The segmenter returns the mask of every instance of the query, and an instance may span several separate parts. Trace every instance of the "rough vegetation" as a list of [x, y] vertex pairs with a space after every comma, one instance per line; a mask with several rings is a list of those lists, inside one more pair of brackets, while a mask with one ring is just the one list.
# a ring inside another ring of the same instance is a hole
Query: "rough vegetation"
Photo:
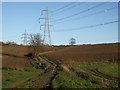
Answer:
[[118, 88], [119, 78], [118, 74], [119, 72], [118, 64], [119, 60], [118, 55], [118, 50], [119, 44], [115, 43], [116, 44], [109, 44], [93, 45], [89, 45], [69, 46], [50, 46], [42, 47], [40, 48], [38, 57], [34, 58], [36, 57], [31, 58], [32, 48], [29, 46], [3, 46], [3, 52], [2, 50], [3, 60], [2, 58], [3, 64], [3, 68], [2, 66], [3, 74], [3, 88]]

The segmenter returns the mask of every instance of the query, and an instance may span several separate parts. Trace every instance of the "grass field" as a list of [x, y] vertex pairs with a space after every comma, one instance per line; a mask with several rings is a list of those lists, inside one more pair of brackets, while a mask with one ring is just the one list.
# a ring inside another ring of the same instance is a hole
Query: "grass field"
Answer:
[[40, 74], [43, 72], [39, 70], [34, 70], [36, 69], [32, 70], [25, 71], [15, 70], [10, 69], [12, 70], [6, 70], [8, 69], [2, 71], [3, 75], [3, 82], [2, 80], [3, 83], [2, 84], [3, 88], [14, 88], [21, 84], [30, 79], [35, 78]]
[[118, 44], [103, 44], [99, 45], [90, 45], [70, 46], [50, 47], [42, 48], [40, 52], [39, 57], [38, 59], [31, 59], [25, 58], [25, 56], [24, 55], [32, 51], [27, 49], [31, 47], [15, 46], [17, 47], [9, 46], [4, 46], [3, 53], [2, 51], [3, 56], [2, 60], [3, 62], [2, 71], [3, 76], [2, 78], [3, 84], [3, 88], [118, 88], [119, 77], [118, 73], [120, 73], [119, 71], [118, 64], [119, 61], [118, 56]]
[[[68, 84], [68, 87], [72, 87], [79, 88], [86, 87], [92, 88], [90, 87], [105, 88], [110, 88], [114, 87], [114, 88], [118, 87], [118, 77], [119, 79], [118, 72], [119, 74], [118, 67], [118, 63], [116, 62], [119, 62], [118, 55], [118, 44], [104, 44], [100, 45], [86, 45], [70, 47], [50, 53], [44, 55], [48, 58], [48, 59], [53, 61], [54, 62], [58, 63], [64, 66], [63, 69], [66, 71], [61, 72], [58, 76], [54, 82], [53, 86], [58, 87], [67, 87]], [[68, 76], [66, 77], [64, 73], [69, 73]], [[73, 81], [75, 80], [76, 77], [78, 81]], [[81, 81], [83, 85], [82, 86], [80, 85]], [[73, 73], [74, 73], [74, 75], [70, 74]], [[74, 86], [77, 85], [78, 83], [78, 86]], [[73, 75], [72, 76], [72, 77], [69, 76]], [[81, 79], [80, 81], [78, 80]], [[72, 79], [73, 77], [74, 79]], [[83, 79], [83, 83], [82, 81]], [[59, 76], [60, 75], [62, 76]], [[59, 86], [60, 85], [62, 86]]]
[[120, 73], [119, 69], [117, 68], [119, 68], [118, 65], [119, 64], [115, 64], [111, 63], [112, 64], [105, 64], [105, 65], [100, 67], [99, 70], [101, 72], [112, 77], [118, 77], [118, 73]]
[[64, 71], [60, 72], [60, 73], [53, 81], [53, 87], [56, 88], [96, 88], [100, 87], [100, 86], [90, 82], [91, 81], [87, 81], [81, 78], [75, 77], [77, 76], [73, 73], [71, 73]]
[[[61, 71], [59, 75], [54, 79], [53, 83], [53, 87], [66, 88], [113, 88], [111, 87], [117, 88], [118, 86], [118, 68], [117, 64], [114, 64], [110, 65], [112, 64], [102, 63], [78, 63], [76, 64], [75, 64], [70, 67], [68, 67], [70, 72], [63, 70], [65, 71]], [[98, 71], [93, 71], [96, 70], [97, 67], [98, 69]], [[110, 69], [112, 68], [112, 70], [108, 70]]]
[[[3, 63], [2, 70], [2, 87], [5, 88], [47, 88], [45, 87], [49, 86], [50, 81], [53, 76], [52, 69], [51, 65], [48, 61], [44, 60], [43, 59], [44, 65], [43, 65], [40, 63], [42, 58], [38, 59], [40, 60], [34, 59], [27, 59], [24, 55], [31, 52], [32, 51], [28, 51], [28, 47], [29, 48], [31, 47], [15, 46], [16, 47], [10, 46], [3, 46], [3, 50], [2, 54], [3, 54], [2, 62], [3, 60], [2, 65]], [[47, 46], [46, 50], [43, 50], [39, 52], [43, 52], [47, 51], [52, 50], [51, 46], [50, 49]], [[46, 69], [46, 73], [45, 71]]]

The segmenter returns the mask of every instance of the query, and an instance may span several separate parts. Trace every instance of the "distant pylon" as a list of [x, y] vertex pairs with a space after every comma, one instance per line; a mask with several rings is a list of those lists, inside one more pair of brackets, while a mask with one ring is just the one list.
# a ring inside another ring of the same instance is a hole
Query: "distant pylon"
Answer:
[[[45, 17], [39, 18], [39, 20], [42, 19], [44, 20], [44, 24], [42, 24], [40, 25], [40, 29], [41, 31], [41, 27], [44, 26], [44, 30], [43, 41], [44, 44], [48, 43], [50, 45], [52, 44], [51, 41], [51, 35], [50, 30], [50, 26], [54, 26], [52, 25], [50, 25], [49, 11], [47, 7], [46, 9], [41, 11], [41, 15], [45, 15], [43, 16]], [[47, 36], [48, 38], [48, 42], [47, 41]], [[41, 21], [38, 22], [41, 23]]]
[[28, 34], [26, 33], [26, 29], [24, 34], [23, 32], [21, 39], [22, 39], [23, 46], [24, 44], [25, 46], [28, 45], [28, 41], [29, 43], [28, 38]]

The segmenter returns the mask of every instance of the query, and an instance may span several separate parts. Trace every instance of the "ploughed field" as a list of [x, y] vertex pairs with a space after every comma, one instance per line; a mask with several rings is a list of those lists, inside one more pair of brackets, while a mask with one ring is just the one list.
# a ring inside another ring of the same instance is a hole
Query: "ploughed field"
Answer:
[[86, 62], [93, 62], [91, 61], [100, 62], [100, 61], [103, 62], [101, 61], [106, 62], [117, 62], [118, 60], [118, 45], [119, 45], [120, 48], [120, 44], [98, 44], [99, 45], [82, 45], [78, 46], [70, 47], [56, 51], [45, 55], [46, 56], [50, 59], [51, 59], [60, 63], [65, 63], [69, 64], [67, 63]]
[[120, 47], [120, 44], [115, 43], [113, 44], [106, 44], [88, 45], [82, 45], [78, 46], [70, 47], [63, 49], [50, 53], [45, 54], [44, 57], [48, 58], [48, 59], [61, 65], [63, 69], [56, 79], [54, 79], [54, 83], [55, 87], [72, 87], [72, 88], [76, 87], [81, 88], [81, 87], [86, 88], [95, 87], [99, 88], [103, 87], [107, 88], [107, 87], [111, 88], [114, 87], [118, 87], [119, 79], [120, 79], [119, 76], [118, 61], [119, 63], [118, 47]]
[[[33, 50], [33, 48], [29, 46], [15, 46], [3, 45], [2, 48], [2, 64], [3, 68], [13, 68], [20, 69], [29, 68], [33, 66], [31, 65], [29, 60], [26, 60], [28, 59], [24, 56], [27, 54], [32, 52]], [[47, 47], [41, 47], [39, 51], [42, 52], [51, 51], [56, 50], [59, 48], [53, 47], [45, 46]], [[62, 48], [61, 46], [60, 48]]]
[[[32, 52], [34, 50], [32, 50], [33, 48], [29, 46], [15, 46], [3, 45], [2, 48], [2, 54], [1, 52], [2, 58], [2, 87], [5, 88], [45, 88], [50, 87], [50, 84], [51, 80], [56, 72], [56, 70], [55, 65], [54, 65], [43, 59], [42, 58], [38, 59], [31, 59], [25, 56], [26, 55]], [[45, 47], [40, 47], [40, 53], [48, 52], [59, 49], [58, 48], [58, 47], [54, 47], [44, 46]], [[41, 62], [44, 62], [44, 64], [41, 64]], [[61, 48], [63, 48], [64, 47], [59, 47]]]
[[2, 67], [5, 68], [10, 68], [21, 69], [28, 68], [32, 67], [32, 66], [28, 60], [25, 60], [27, 59], [23, 56], [29, 52], [28, 49], [30, 47], [18, 46], [11, 46], [5, 45], [7, 46], [2, 46]]
[[105, 44], [87, 45], [71, 46], [67, 46], [41, 47], [40, 50], [39, 58], [37, 59], [30, 59], [23, 56], [33, 51], [31, 47], [23, 46], [3, 46], [2, 49], [3, 49], [2, 54], [2, 61], [3, 67], [2, 65], [3, 74], [3, 78], [2, 76], [3, 82], [3, 88], [102, 88], [100, 87], [107, 88], [116, 88], [118, 87], [119, 79], [118, 72], [119, 74], [118, 64], [119, 60], [118, 55], [118, 48], [120, 44], [116, 43], [112, 44]]

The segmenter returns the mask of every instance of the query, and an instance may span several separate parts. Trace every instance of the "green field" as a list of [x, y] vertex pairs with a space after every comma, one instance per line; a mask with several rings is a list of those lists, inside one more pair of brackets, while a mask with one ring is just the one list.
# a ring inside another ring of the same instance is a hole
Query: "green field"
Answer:
[[[69, 72], [64, 69], [64, 68], [58, 71], [58, 73], [53, 79], [50, 87], [55, 88], [103, 88], [110, 87], [108, 88], [114, 87], [114, 88], [118, 87], [118, 80], [115, 78], [118, 78], [118, 65], [114, 63], [102, 63], [95, 62], [97, 63], [81, 63], [73, 64], [73, 65], [68, 67], [69, 71]], [[23, 88], [34, 88], [43, 87], [47, 82], [47, 84], [50, 83], [50, 79], [52, 76], [52, 72], [44, 73], [44, 69], [40, 68], [42, 67], [38, 68], [39, 65], [35, 63], [37, 63], [37, 62], [33, 60], [32, 63], [34, 65], [35, 65], [34, 67], [30, 69], [20, 70], [8, 69], [4, 68], [3, 71], [3, 88], [16, 88], [14, 87]], [[48, 59], [47, 61], [46, 59], [47, 65], [50, 65], [48, 61], [47, 63]], [[73, 68], [74, 70], [73, 72], [70, 68]], [[79, 73], [80, 73], [80, 76], [76, 74]], [[60, 67], [62, 68], [61, 65]], [[97, 69], [98, 71], [95, 70]], [[35, 69], [37, 68], [39, 69]], [[42, 82], [43, 81], [45, 82]]]
[[[54, 79], [52, 83], [54, 83], [51, 85], [55, 88], [117, 88], [118, 86], [118, 64], [114, 63], [108, 64], [110, 63], [95, 62], [97, 63], [78, 63], [71, 66], [71, 67], [75, 69], [77, 73], [81, 73], [80, 75], [82, 76], [77, 76], [75, 72], [71, 71], [69, 72], [64, 70], [60, 72], [58, 76]], [[94, 69], [95, 69], [98, 68], [98, 72], [94, 71]]]
[[[76, 48], [74, 52], [71, 50], [74, 50], [73, 46], [72, 48], [67, 47], [69, 48], [67, 49], [63, 49], [63, 51], [61, 50], [57, 55], [57, 51], [51, 52], [39, 53], [39, 56], [36, 58], [26, 58], [22, 61], [26, 63], [23, 68], [21, 63], [18, 63], [20, 67], [9, 67], [7, 63], [3, 68], [2, 66], [2, 88], [118, 88], [119, 78], [118, 73], [120, 73], [117, 62], [113, 61], [110, 61], [110, 59], [106, 59], [98, 58], [100, 59], [90, 61], [89, 58], [85, 60], [83, 58], [83, 60], [79, 57], [79, 54], [75, 54], [75, 56], [73, 55], [74, 53], [76, 50], [76, 53], [79, 53], [78, 49]], [[17, 57], [17, 60], [16, 57], [9, 59], [10, 57], [14, 57], [12, 56], [6, 56], [5, 54], [4, 59], [6, 59], [5, 63], [8, 62], [7, 60], [9, 60], [9, 63], [11, 66], [14, 61], [16, 61], [21, 62], [21, 58], [24, 59], [21, 57]], [[29, 66], [27, 62], [29, 62], [30, 65]], [[64, 51], [64, 50], [69, 50], [65, 52]], [[49, 54], [48, 56], [45, 54]], [[61, 57], [58, 56], [61, 55]], [[65, 53], [68, 52], [67, 54]], [[94, 58], [94, 53], [93, 56]], [[74, 56], [73, 58], [72, 55]], [[14, 59], [16, 60], [11, 60]], [[16, 64], [15, 62], [14, 65]]]
[[61, 71], [63, 72], [59, 72], [61, 73], [54, 79], [52, 83], [53, 83], [52, 86], [53, 84], [53, 88], [96, 88], [100, 87], [100, 85], [94, 84], [89, 81], [87, 81], [81, 78], [75, 77], [77, 76], [73, 73], [70, 73], [65, 71]]
[[25, 82], [26, 81], [30, 79], [36, 78], [38, 75], [42, 73], [42, 69], [40, 72], [40, 70], [33, 69], [26, 71], [12, 70], [2, 70], [3, 76], [2, 80], [3, 78], [2, 82], [4, 82], [2, 84], [3, 88], [11, 88], [19, 86], [20, 84]]
[[111, 63], [112, 64], [107, 64], [99, 68], [99, 71], [103, 73], [112, 77], [118, 77], [118, 73], [120, 73], [119, 69], [117, 68], [119, 68], [118, 65], [119, 64], [115, 64]]
[[78, 70], [83, 70], [87, 72], [91, 72], [92, 69], [98, 69], [98, 71], [106, 75], [109, 75], [111, 77], [117, 77], [118, 79], [118, 73], [120, 73], [119, 69], [117, 68], [119, 68], [117, 63], [107, 63], [103, 62], [105, 63], [101, 62], [96, 62], [92, 63], [84, 63], [80, 64], [82, 63], [75, 64], [72, 66]]
[[[119, 79], [118, 72], [119, 74], [118, 68], [118, 64], [114, 63], [107, 63], [103, 62], [105, 63], [101, 62], [95, 62], [93, 63], [78, 63], [73, 65], [72, 68], [74, 68], [77, 72], [81, 72], [86, 73], [87, 77], [86, 75], [87, 78], [88, 76], [87, 81], [89, 81], [96, 84], [97, 85], [99, 85], [101, 87], [106, 87], [104, 88], [109, 87], [118, 87], [118, 77]], [[85, 78], [85, 75], [84, 76]]]
[[[36, 59], [29, 59], [30, 62], [32, 66], [31, 68], [27, 68], [20, 70], [18, 70], [14, 68], [5, 68], [5, 66], [2, 70], [2, 76], [3, 74], [2, 81], [2, 88], [44, 88], [48, 86], [49, 86], [50, 81], [53, 76], [53, 73], [51, 73], [52, 69], [51, 67], [50, 69], [50, 65], [51, 65], [48, 61], [44, 60], [43, 59], [44, 63], [43, 65], [39, 63], [40, 62]], [[45, 71], [46, 69], [46, 73]]]

